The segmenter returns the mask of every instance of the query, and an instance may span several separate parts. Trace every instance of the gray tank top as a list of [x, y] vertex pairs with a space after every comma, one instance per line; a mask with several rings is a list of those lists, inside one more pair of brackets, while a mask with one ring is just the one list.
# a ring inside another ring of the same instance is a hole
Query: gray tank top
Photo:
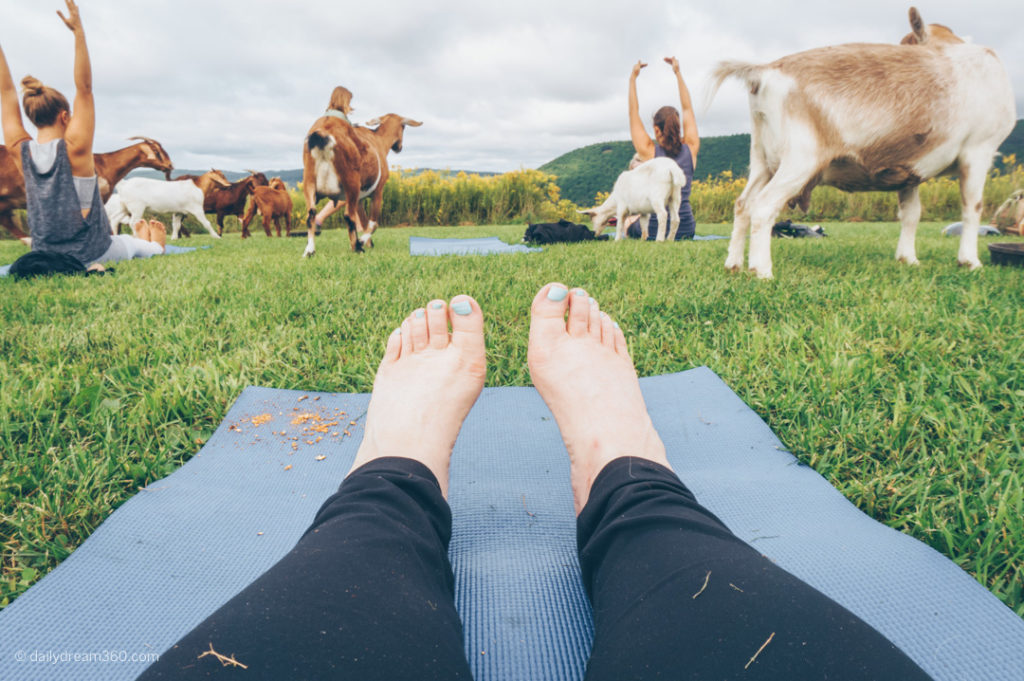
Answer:
[[110, 226], [99, 194], [98, 183], [94, 188], [88, 215], [84, 219], [64, 140], [60, 139], [57, 143], [55, 160], [45, 172], [40, 172], [32, 158], [29, 144], [21, 144], [22, 162], [26, 185], [28, 225], [32, 239], [32, 250], [63, 253], [75, 257], [84, 264], [91, 263], [103, 255], [111, 244]]

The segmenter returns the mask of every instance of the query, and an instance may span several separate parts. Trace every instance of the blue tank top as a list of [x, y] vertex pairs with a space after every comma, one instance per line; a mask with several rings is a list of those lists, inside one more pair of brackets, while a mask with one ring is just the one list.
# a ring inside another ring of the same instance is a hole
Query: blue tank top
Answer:
[[112, 240], [109, 222], [100, 197], [98, 183], [94, 190], [88, 215], [83, 218], [65, 142], [62, 138], [57, 143], [56, 160], [46, 172], [40, 172], [32, 159], [28, 142], [21, 145], [22, 164], [26, 187], [27, 219], [32, 241], [32, 250], [62, 253], [74, 257], [84, 264], [89, 264], [102, 256], [108, 249]]
[[[659, 145], [655, 143], [655, 157], [665, 157], [672, 158], [682, 170], [686, 178], [686, 185], [681, 192], [681, 202], [679, 211], [680, 219], [679, 228], [675, 240], [692, 239], [695, 234], [695, 221], [692, 211], [690, 200], [694, 170], [694, 165], [691, 151], [688, 145], [682, 143], [680, 153], [676, 156], [671, 156]], [[658, 223], [656, 216], [651, 214], [647, 239], [652, 241], [656, 238]], [[639, 226], [635, 231], [639, 236]]]
[[680, 153], [674, 157], [669, 157], [667, 151], [656, 143], [654, 157], [667, 157], [672, 158], [683, 171], [687, 181], [685, 186], [682, 191], [682, 198], [683, 202], [688, 203], [691, 192], [694, 172], [694, 165], [691, 151], [689, 146], [684, 143], [681, 147]]

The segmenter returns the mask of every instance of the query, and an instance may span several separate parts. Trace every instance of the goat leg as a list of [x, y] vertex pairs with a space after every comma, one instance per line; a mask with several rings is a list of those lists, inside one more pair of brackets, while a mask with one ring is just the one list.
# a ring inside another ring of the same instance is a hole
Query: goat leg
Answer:
[[346, 214], [344, 218], [347, 224], [350, 241], [350, 246], [353, 252], [360, 253], [364, 252], [363, 245], [357, 234], [357, 227], [355, 222]]

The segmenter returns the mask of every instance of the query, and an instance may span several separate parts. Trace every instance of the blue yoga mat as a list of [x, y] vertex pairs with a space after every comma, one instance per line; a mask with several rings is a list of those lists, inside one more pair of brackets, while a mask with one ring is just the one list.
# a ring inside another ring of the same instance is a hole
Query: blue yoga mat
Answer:
[[[188, 253], [197, 250], [197, 248], [207, 249], [211, 246], [193, 247], [181, 247], [168, 244], [165, 247], [165, 251], [162, 255], [172, 255]], [[11, 265], [0, 266], [0, 276], [8, 276]]]
[[[360, 440], [368, 396], [247, 388], [199, 454], [169, 477], [151, 484], [117, 510], [62, 564], [0, 614], [0, 678], [23, 681], [68, 679], [79, 681], [132, 679], [158, 655], [288, 551], [348, 470]], [[673, 467], [707, 507], [760, 551], [852, 610], [884, 633], [937, 680], [1019, 679], [1024, 665], [1024, 622], [967, 574], [934, 550], [865, 516], [812, 470], [797, 463], [767, 426], [711, 370], [700, 368], [681, 373], [640, 379], [651, 416], [666, 443]], [[592, 638], [591, 613], [580, 584], [567, 456], [551, 414], [533, 388], [487, 388], [468, 417], [453, 453], [450, 487], [454, 522], [450, 552], [456, 579], [457, 605], [465, 625], [467, 655], [477, 681], [538, 678], [576, 681], [582, 677]], [[61, 653], [100, 654], [125, 662], [60, 662]]]
[[512, 245], [507, 244], [497, 237], [467, 238], [463, 239], [453, 238], [442, 238], [409, 237], [410, 256], [470, 255], [483, 255], [513, 253], [540, 252], [542, 248], [534, 247], [529, 247], [520, 244]]

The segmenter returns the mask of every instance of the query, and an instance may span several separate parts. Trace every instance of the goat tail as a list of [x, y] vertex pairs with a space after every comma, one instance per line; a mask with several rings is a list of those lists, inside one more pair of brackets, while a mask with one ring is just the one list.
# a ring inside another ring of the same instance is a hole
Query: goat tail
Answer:
[[724, 60], [718, 63], [712, 74], [712, 78], [705, 97], [705, 112], [710, 106], [723, 82], [730, 77], [734, 77], [746, 83], [750, 88], [759, 87], [763, 66], [746, 62], [728, 60]]
[[329, 135], [314, 131], [308, 135], [307, 142], [308, 147], [311, 151], [314, 149], [322, 149], [327, 147], [331, 139]]

